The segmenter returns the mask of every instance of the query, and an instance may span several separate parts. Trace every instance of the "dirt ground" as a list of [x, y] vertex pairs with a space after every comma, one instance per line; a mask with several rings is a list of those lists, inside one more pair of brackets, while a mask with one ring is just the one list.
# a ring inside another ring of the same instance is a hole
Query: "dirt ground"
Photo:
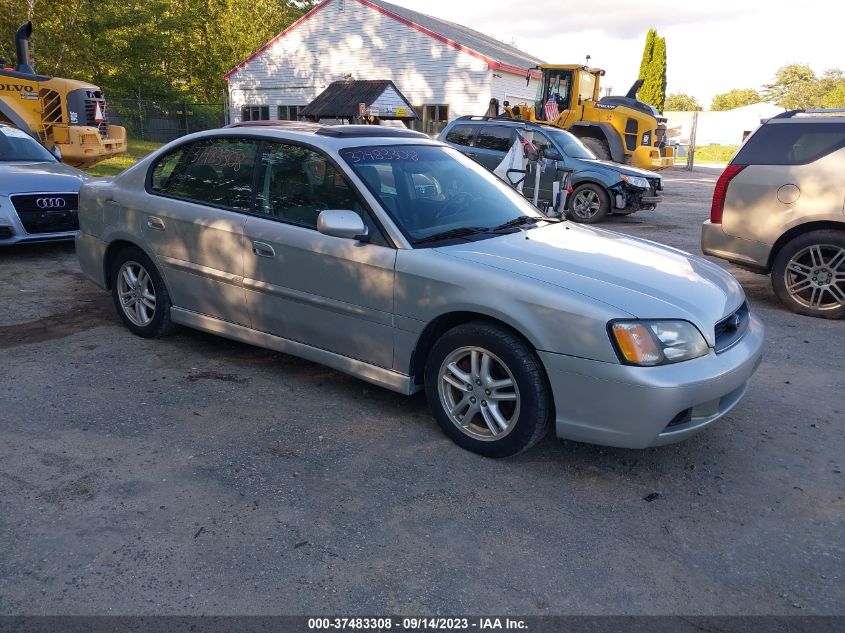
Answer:
[[[682, 444], [643, 451], [612, 449], [549, 439], [517, 458], [495, 461], [468, 454], [444, 438], [420, 395], [406, 398], [311, 363], [188, 330], [161, 341], [135, 338], [120, 324], [108, 295], [82, 279], [71, 245], [46, 245], [0, 250], [0, 614], [357, 614], [414, 613], [623, 614], [842, 614], [845, 603], [845, 370], [842, 363], [845, 323], [799, 317], [779, 307], [766, 278], [732, 268], [768, 329], [766, 358], [739, 407], [707, 431]], [[706, 218], [717, 171], [665, 172], [668, 199], [657, 209], [607, 223], [608, 227], [699, 253], [699, 224]]]

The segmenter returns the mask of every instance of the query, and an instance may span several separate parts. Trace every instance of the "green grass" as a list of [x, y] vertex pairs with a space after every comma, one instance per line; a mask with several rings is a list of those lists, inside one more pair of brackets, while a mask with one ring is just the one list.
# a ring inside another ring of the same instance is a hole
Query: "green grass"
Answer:
[[695, 155], [694, 159], [696, 164], [711, 164], [728, 163], [739, 146], [735, 145], [720, 145], [713, 144], [698, 146], [695, 149]]
[[131, 138], [127, 140], [128, 151], [124, 154], [119, 155], [107, 160], [101, 162], [89, 169], [87, 173], [93, 176], [112, 176], [117, 174], [129, 167], [142, 158], [162, 145], [161, 143]]

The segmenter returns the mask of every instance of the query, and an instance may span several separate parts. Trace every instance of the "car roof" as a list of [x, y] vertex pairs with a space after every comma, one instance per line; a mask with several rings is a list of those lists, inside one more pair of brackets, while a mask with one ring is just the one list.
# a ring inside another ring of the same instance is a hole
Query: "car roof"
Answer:
[[496, 117], [480, 116], [464, 116], [453, 120], [449, 123], [448, 128], [458, 124], [469, 124], [474, 125], [478, 124], [485, 125], [501, 125], [519, 127], [534, 127], [541, 130], [549, 130], [566, 131], [559, 127], [545, 122]]
[[284, 140], [296, 140], [322, 148], [338, 150], [347, 147], [392, 144], [441, 144], [421, 132], [371, 125], [338, 125], [330, 126], [300, 122], [272, 121], [258, 121], [232, 124], [226, 127], [197, 133], [178, 139], [182, 141], [218, 136], [247, 136]]

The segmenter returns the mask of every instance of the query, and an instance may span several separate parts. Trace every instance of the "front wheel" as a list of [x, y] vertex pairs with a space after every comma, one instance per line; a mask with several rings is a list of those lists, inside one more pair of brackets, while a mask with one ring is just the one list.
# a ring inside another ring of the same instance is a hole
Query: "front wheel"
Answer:
[[771, 276], [774, 291], [783, 304], [794, 312], [809, 316], [836, 319], [845, 318], [845, 231], [820, 230], [810, 232], [793, 239], [782, 248], [775, 259]]
[[591, 224], [601, 221], [608, 215], [610, 208], [610, 200], [606, 191], [601, 187], [592, 183], [586, 183], [575, 188], [568, 202], [567, 216], [574, 222]]
[[488, 457], [504, 457], [516, 454], [530, 447], [540, 440], [547, 431], [552, 414], [551, 397], [543, 368], [533, 349], [511, 331], [486, 322], [470, 322], [449, 330], [436, 342], [428, 357], [425, 370], [425, 385], [428, 402], [438, 423], [447, 435], [463, 448]]

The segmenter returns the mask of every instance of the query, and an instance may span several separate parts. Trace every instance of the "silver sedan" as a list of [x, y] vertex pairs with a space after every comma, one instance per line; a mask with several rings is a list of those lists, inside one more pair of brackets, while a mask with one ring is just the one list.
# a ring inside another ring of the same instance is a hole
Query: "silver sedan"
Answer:
[[508, 456], [532, 446], [553, 425], [559, 437], [615, 446], [640, 448], [677, 441], [703, 429], [737, 405], [762, 357], [763, 325], [750, 311], [740, 284], [717, 265], [670, 248], [603, 230], [548, 219], [507, 186], [455, 150], [411, 131], [355, 126], [324, 127], [294, 124], [210, 131], [176, 140], [112, 180], [87, 183], [81, 190], [78, 258], [87, 277], [112, 293], [118, 313], [132, 333], [147, 337], [165, 336], [179, 324], [313, 360], [406, 395], [424, 389], [437, 423], [461, 446], [487, 456]]

